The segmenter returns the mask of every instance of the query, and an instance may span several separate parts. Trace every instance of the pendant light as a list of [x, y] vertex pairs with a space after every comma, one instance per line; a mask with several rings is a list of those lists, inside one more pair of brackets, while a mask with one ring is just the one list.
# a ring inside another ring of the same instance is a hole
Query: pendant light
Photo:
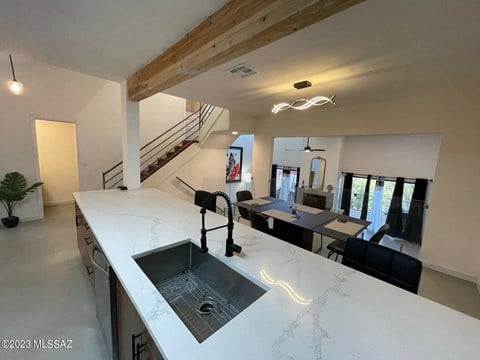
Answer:
[[[336, 95], [329, 97], [323, 96], [317, 96], [310, 99], [302, 98], [294, 100], [290, 103], [282, 102], [284, 103], [275, 104], [272, 109], [272, 113], [276, 114], [281, 111], [292, 109], [297, 110], [305, 110], [313, 106], [319, 106], [324, 105], [329, 103], [335, 105], [334, 98], [335, 100]], [[298, 82], [293, 85], [297, 90], [310, 87], [313, 85], [307, 80]]]
[[23, 93], [23, 84], [20, 82], [16, 80], [15, 72], [12, 57], [13, 56], [9, 55], [12, 73], [14, 79], [10, 81], [9, 80], [7, 84], [10, 92], [15, 95], [22, 95]]

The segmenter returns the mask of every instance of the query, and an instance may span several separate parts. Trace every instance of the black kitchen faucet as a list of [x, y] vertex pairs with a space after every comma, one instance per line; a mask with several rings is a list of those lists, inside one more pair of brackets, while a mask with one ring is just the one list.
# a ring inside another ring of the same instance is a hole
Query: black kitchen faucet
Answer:
[[[225, 192], [217, 191], [210, 194], [204, 201], [200, 211], [202, 215], [201, 244], [200, 252], [204, 253], [208, 252], [206, 233], [209, 231], [214, 230], [225, 227], [228, 229], [226, 243], [226, 249], [225, 256], [229, 257], [233, 256], [233, 252], [240, 253], [242, 249], [241, 246], [234, 244], [233, 237], [233, 230], [234, 224], [233, 219], [232, 206], [231, 201], [229, 197]], [[205, 229], [205, 215], [208, 204], [212, 199], [217, 197], [220, 196], [224, 198], [226, 202], [228, 210], [228, 224], [209, 229]]]

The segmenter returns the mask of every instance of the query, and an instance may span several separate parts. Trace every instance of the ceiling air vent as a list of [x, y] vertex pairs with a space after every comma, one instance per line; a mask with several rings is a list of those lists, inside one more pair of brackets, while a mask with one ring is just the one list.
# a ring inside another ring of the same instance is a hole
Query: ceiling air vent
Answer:
[[257, 74], [256, 70], [255, 70], [248, 65], [243, 63], [242, 63], [225, 70], [228, 72], [234, 75], [236, 75], [242, 78], [243, 78]]

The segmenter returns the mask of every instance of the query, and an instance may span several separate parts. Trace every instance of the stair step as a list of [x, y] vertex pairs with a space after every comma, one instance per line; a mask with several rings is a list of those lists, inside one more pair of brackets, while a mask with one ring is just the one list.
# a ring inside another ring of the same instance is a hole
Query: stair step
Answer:
[[183, 140], [182, 142], [174, 146], [174, 148], [168, 151], [160, 157], [159, 157], [151, 164], [148, 167], [141, 171], [140, 175], [142, 182], [165, 165], [191, 145], [194, 143], [198, 143], [198, 140]]

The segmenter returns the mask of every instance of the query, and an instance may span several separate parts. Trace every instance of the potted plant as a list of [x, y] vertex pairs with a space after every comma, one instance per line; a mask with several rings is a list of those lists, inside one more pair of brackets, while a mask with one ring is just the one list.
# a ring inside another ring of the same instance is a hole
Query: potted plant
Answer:
[[6, 210], [7, 214], [7, 217], [1, 219], [2, 223], [8, 228], [12, 228], [17, 226], [19, 221], [19, 217], [13, 216], [13, 212], [18, 202], [24, 199], [27, 194], [34, 191], [39, 186], [43, 184], [42, 182], [38, 182], [27, 188], [27, 182], [24, 176], [17, 172], [12, 172], [5, 175], [5, 178], [0, 183], [0, 201]]

